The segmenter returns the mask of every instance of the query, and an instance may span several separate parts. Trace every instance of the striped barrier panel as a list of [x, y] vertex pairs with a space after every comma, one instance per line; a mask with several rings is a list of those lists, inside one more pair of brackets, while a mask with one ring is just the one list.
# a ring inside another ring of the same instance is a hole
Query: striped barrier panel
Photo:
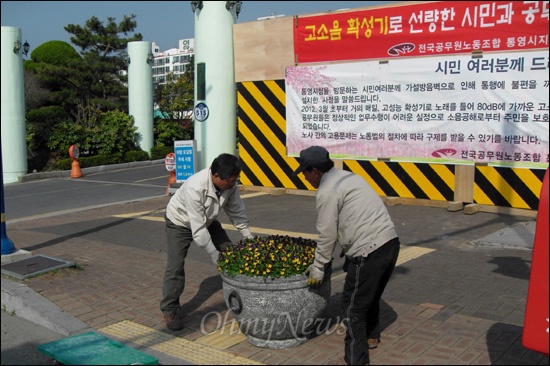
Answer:
[[[284, 80], [269, 80], [265, 81], [252, 81], [237, 83], [238, 121], [238, 141], [239, 155], [244, 165], [240, 180], [244, 186], [253, 186], [305, 190], [315, 189], [301, 175], [293, 178], [292, 173], [298, 166], [297, 159], [286, 156], [286, 97]], [[456, 166], [452, 164], [412, 163], [406, 162], [343, 160], [342, 165], [343, 169], [351, 171], [364, 177], [380, 196], [387, 196], [438, 201], [454, 201], [457, 181]], [[473, 181], [466, 184], [473, 185], [473, 196], [463, 202], [472, 202], [485, 205], [537, 210], [540, 191], [545, 170], [541, 169], [476, 166]]]

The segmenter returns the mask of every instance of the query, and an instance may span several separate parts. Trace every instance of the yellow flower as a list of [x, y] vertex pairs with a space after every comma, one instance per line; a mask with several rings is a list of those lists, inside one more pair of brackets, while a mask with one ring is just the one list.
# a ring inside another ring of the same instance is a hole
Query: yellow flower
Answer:
[[223, 259], [218, 263], [218, 270], [230, 274], [243, 274], [248, 276], [273, 277], [285, 277], [303, 273], [305, 269], [313, 261], [316, 243], [312, 240], [300, 238], [292, 238], [287, 236], [273, 235], [266, 237], [255, 236], [254, 239], [244, 240], [231, 247], [231, 249], [221, 253]]

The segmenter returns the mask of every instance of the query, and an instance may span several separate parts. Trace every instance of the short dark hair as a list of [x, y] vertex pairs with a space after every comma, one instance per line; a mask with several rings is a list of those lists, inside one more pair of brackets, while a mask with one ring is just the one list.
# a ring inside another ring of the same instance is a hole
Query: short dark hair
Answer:
[[309, 166], [305, 169], [303, 169], [309, 172], [313, 170], [315, 168], [322, 172], [322, 173], [326, 173], [327, 172], [334, 167], [334, 162], [331, 160], [329, 160], [322, 163]]
[[241, 169], [241, 164], [239, 158], [233, 155], [225, 153], [223, 153], [216, 157], [213, 161], [211, 167], [211, 171], [213, 175], [217, 173], [222, 180], [227, 179], [231, 177], [240, 175]]

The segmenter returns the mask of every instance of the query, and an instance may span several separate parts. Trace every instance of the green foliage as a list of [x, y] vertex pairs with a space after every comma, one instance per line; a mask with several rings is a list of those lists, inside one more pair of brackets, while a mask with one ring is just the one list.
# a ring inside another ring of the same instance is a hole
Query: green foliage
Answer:
[[169, 120], [161, 119], [156, 119], [154, 125], [155, 145], [164, 146], [168, 146], [173, 147], [175, 140], [188, 140], [192, 139], [193, 131], [191, 123], [186, 123], [184, 124], [178, 121]]
[[88, 135], [89, 133], [83, 126], [70, 121], [61, 121], [52, 128], [47, 145], [50, 150], [57, 152], [57, 156], [65, 156], [61, 155], [68, 151], [69, 147], [74, 144], [79, 146], [81, 153], [87, 151], [90, 146]]
[[96, 17], [94, 16], [87, 20], [84, 27], [72, 24], [67, 25], [64, 29], [73, 35], [70, 39], [72, 43], [80, 47], [83, 53], [93, 53], [104, 56], [112, 52], [125, 49], [128, 42], [142, 40], [142, 35], [138, 32], [131, 37], [125, 38], [120, 37], [121, 34], [127, 35], [135, 30], [138, 23], [134, 20], [137, 16], [133, 14], [130, 16], [124, 15], [124, 19], [118, 24], [115, 22], [116, 18], [108, 17], [106, 25]]
[[154, 92], [154, 100], [166, 118], [156, 118], [154, 131], [155, 135], [155, 144], [173, 147], [175, 140], [192, 140], [194, 137], [194, 133], [192, 121], [192, 112], [194, 104], [194, 72], [193, 68], [194, 60], [191, 56], [185, 73], [178, 77], [171, 73], [167, 75], [167, 83], [163, 85], [157, 85]]
[[285, 277], [304, 273], [308, 267], [312, 264], [315, 257], [316, 242], [309, 239], [289, 237], [289, 236], [272, 235], [264, 237], [256, 236], [252, 239], [244, 239], [235, 245], [229, 246], [224, 250], [220, 252], [218, 264], [218, 271], [222, 271], [229, 275], [235, 275], [239, 274], [256, 277], [270, 277], [274, 278]]
[[61, 106], [46, 106], [31, 110], [27, 114], [27, 121], [26, 125], [27, 131], [27, 145], [32, 154], [40, 152], [44, 147], [50, 136], [52, 126], [53, 126], [61, 121], [65, 121], [69, 120], [69, 117], [65, 111]]
[[31, 60], [33, 61], [34, 65], [30, 63], [24, 67], [36, 67], [37, 64], [42, 63], [61, 66], [64, 65], [68, 65], [75, 61], [81, 61], [82, 57], [78, 53], [71, 45], [66, 42], [57, 40], [55, 40], [46, 42], [35, 48], [31, 54]]
[[129, 151], [125, 152], [123, 160], [126, 162], [146, 161], [149, 160], [149, 156], [146, 151], [140, 150], [137, 150], [133, 151]]
[[127, 151], [135, 150], [139, 136], [132, 117], [120, 111], [111, 111], [101, 114], [98, 124], [90, 126], [84, 126], [70, 122], [63, 121], [54, 126], [48, 142], [48, 147], [52, 150], [56, 150], [61, 152], [68, 151], [69, 147], [74, 144], [79, 146], [82, 156], [101, 155], [109, 156], [116, 160], [121, 159]]
[[[31, 110], [27, 113], [26, 134], [27, 147], [28, 149], [27, 162], [28, 172], [37, 171], [41, 171], [46, 165], [50, 159], [52, 154], [47, 145], [52, 133], [54, 126], [62, 121], [66, 122], [70, 120], [64, 109], [60, 106], [46, 106]], [[68, 152], [65, 149], [63, 153]], [[59, 150], [57, 153], [62, 154]]]
[[151, 150], [151, 159], [154, 160], [163, 159], [167, 156], [166, 155], [174, 151], [173, 143], [172, 146], [162, 146], [158, 145], [153, 147]]
[[190, 120], [192, 116], [192, 112], [194, 104], [194, 81], [192, 77], [192, 70], [190, 65], [189, 69], [181, 76], [177, 79], [173, 73], [167, 75], [167, 80], [166, 84], [158, 85], [155, 90], [154, 97], [156, 103], [161, 111], [169, 116], [169, 119], [176, 120]]
[[102, 114], [100, 123], [91, 129], [91, 136], [93, 143], [90, 147], [100, 155], [110, 155], [117, 158], [122, 158], [126, 151], [135, 150], [138, 142], [139, 135], [137, 132], [137, 127], [134, 126], [134, 118], [120, 111], [110, 111]]

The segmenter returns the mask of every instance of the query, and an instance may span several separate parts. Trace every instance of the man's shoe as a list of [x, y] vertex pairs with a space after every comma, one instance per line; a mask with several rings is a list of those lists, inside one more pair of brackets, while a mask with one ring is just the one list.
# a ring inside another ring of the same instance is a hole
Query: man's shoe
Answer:
[[182, 319], [177, 312], [168, 315], [164, 315], [164, 320], [168, 329], [174, 331], [178, 331], [183, 329], [184, 327], [183, 321]]
[[367, 343], [368, 341], [368, 347], [369, 349], [373, 349], [377, 348], [379, 342], [377, 338], [368, 338]]

